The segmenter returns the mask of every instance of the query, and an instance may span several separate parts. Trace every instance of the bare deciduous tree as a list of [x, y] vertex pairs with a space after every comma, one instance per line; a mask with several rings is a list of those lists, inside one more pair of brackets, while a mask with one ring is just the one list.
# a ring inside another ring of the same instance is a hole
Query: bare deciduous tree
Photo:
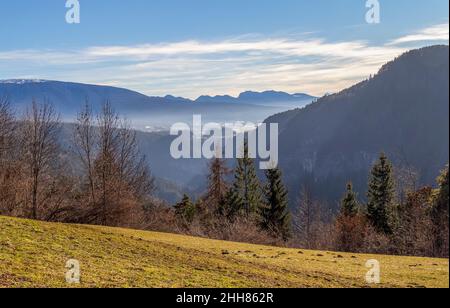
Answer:
[[293, 221], [294, 231], [295, 235], [298, 239], [306, 248], [310, 248], [311, 244], [312, 236], [312, 227], [314, 215], [314, 206], [312, 198], [310, 192], [308, 188], [304, 186], [301, 191], [301, 195], [298, 201], [298, 205], [294, 213]]
[[145, 157], [140, 154], [135, 133], [126, 122], [120, 119], [109, 102], [105, 102], [94, 124], [91, 108], [87, 104], [83, 111], [79, 114], [75, 132], [74, 144], [78, 155], [85, 171], [85, 178], [87, 182], [88, 194], [88, 208], [80, 219], [84, 222], [108, 225], [119, 225], [123, 226], [130, 223], [134, 214], [142, 208], [142, 203], [151, 195], [153, 188], [153, 181]]
[[15, 127], [15, 120], [8, 101], [6, 98], [0, 98], [0, 161], [4, 156], [6, 151], [10, 149], [12, 145], [12, 137], [14, 133]]
[[20, 215], [17, 211], [18, 205], [17, 191], [19, 187], [17, 180], [20, 174], [20, 169], [15, 160], [16, 155], [14, 155], [15, 151], [14, 144], [15, 146], [16, 121], [14, 115], [6, 98], [0, 98], [0, 214], [9, 215]]
[[432, 187], [426, 187], [417, 191], [413, 191], [409, 193], [405, 202], [399, 205], [398, 217], [392, 237], [393, 245], [395, 248], [395, 252], [402, 255], [407, 255], [420, 256], [431, 255], [432, 251], [433, 236], [432, 233], [432, 223], [430, 213], [433, 191]]
[[296, 209], [294, 211], [293, 218], [294, 242], [301, 247], [309, 249], [326, 249], [331, 247], [332, 243], [332, 239], [331, 235], [332, 229], [331, 219], [328, 214], [324, 210], [325, 207], [313, 198], [311, 193], [307, 186], [303, 186], [298, 200]]
[[124, 179], [129, 189], [131, 189], [134, 195], [139, 198], [144, 198], [148, 196], [153, 192], [154, 186], [154, 182], [145, 156], [139, 153], [136, 131], [132, 130], [128, 122], [122, 120], [119, 130], [118, 144], [119, 148], [118, 158], [119, 174], [120, 178]]
[[397, 192], [398, 203], [404, 203], [410, 193], [416, 191], [419, 181], [419, 172], [415, 168], [405, 165], [407, 166], [395, 166], [394, 169], [395, 185]]
[[43, 202], [41, 192], [42, 182], [52, 180], [47, 176], [55, 166], [58, 159], [59, 150], [58, 135], [60, 127], [59, 116], [55, 111], [52, 105], [48, 102], [41, 104], [33, 101], [31, 107], [27, 110], [24, 121], [21, 128], [21, 146], [23, 154], [23, 163], [29, 176], [30, 186], [29, 202], [31, 212], [30, 216], [34, 219], [43, 218], [39, 216], [39, 207], [43, 206]]
[[92, 110], [87, 101], [85, 106], [80, 112], [77, 118], [77, 122], [74, 131], [74, 140], [75, 150], [87, 176], [90, 194], [90, 203], [96, 203], [95, 195], [94, 178], [94, 172], [93, 167], [94, 163], [96, 139], [96, 135], [93, 123]]

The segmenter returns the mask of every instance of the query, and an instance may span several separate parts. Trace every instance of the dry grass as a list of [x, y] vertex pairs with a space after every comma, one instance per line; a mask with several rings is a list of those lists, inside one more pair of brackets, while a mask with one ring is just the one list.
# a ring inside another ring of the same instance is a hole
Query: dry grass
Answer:
[[288, 287], [369, 287], [365, 282], [366, 269], [365, 264], [368, 259], [377, 259], [381, 264], [382, 283], [378, 287], [449, 287], [449, 260], [441, 259], [364, 255], [311, 251], [307, 251], [211, 240], [177, 235], [90, 226], [56, 224], [10, 218], [0, 217], [0, 287], [68, 287], [65, 281], [65, 264], [68, 259], [78, 259], [81, 264], [81, 287]]

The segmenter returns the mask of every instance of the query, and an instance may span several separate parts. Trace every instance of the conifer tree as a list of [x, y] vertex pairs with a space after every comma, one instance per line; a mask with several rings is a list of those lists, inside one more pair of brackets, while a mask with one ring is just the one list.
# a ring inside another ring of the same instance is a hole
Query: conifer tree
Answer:
[[369, 181], [368, 198], [367, 211], [368, 209], [368, 218], [377, 231], [382, 233], [389, 234], [392, 232], [391, 228], [391, 224], [393, 217], [393, 208], [395, 192], [394, 185], [392, 166], [385, 154], [382, 153], [377, 163], [373, 167]]
[[226, 177], [230, 172], [226, 165], [225, 160], [218, 158], [214, 158], [210, 164], [210, 172], [208, 176], [208, 189], [206, 197], [206, 204], [208, 208], [207, 210], [213, 213], [223, 212], [227, 202], [226, 196], [229, 191], [229, 186], [226, 180]]
[[340, 214], [347, 217], [353, 217], [357, 215], [359, 211], [359, 206], [356, 193], [353, 190], [353, 186], [350, 182], [347, 186], [347, 190], [345, 195], [343, 199], [341, 201], [341, 205]]
[[191, 201], [188, 195], [185, 194], [180, 202], [175, 205], [175, 212], [177, 216], [178, 217], [188, 222], [192, 222], [194, 218], [196, 210], [195, 206]]
[[237, 166], [235, 170], [235, 178], [231, 193], [230, 194], [230, 209], [233, 215], [246, 215], [247, 217], [258, 212], [262, 199], [260, 183], [257, 177], [256, 171], [253, 159], [249, 158], [248, 145], [245, 141], [244, 148], [243, 158], [239, 158], [237, 161]]
[[289, 239], [291, 235], [291, 227], [290, 225], [291, 221], [288, 206], [288, 193], [282, 181], [282, 174], [279, 168], [275, 168], [266, 171], [267, 183], [265, 190], [266, 205], [261, 209], [262, 228], [274, 233], [275, 235], [280, 236], [285, 240]]
[[347, 186], [347, 190], [341, 202], [340, 212], [336, 220], [336, 228], [335, 233], [336, 246], [340, 251], [357, 252], [364, 244], [365, 217], [360, 213], [356, 194], [353, 190], [353, 186], [350, 182]]

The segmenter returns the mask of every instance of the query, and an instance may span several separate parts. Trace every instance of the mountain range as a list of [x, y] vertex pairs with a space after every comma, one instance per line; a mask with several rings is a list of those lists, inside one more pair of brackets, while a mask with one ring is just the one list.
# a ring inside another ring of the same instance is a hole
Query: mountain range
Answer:
[[[15, 79], [0, 81], [0, 97], [7, 97], [16, 111], [22, 113], [33, 99], [51, 102], [61, 115], [63, 121], [67, 123], [72, 122], [87, 99], [94, 109], [98, 110], [103, 102], [109, 100], [118, 113], [131, 121], [132, 126], [138, 130], [137, 135], [141, 150], [148, 159], [157, 184], [157, 196], [173, 203], [182, 197], [182, 193], [187, 191], [193, 194], [202, 190], [205, 183], [204, 175], [207, 171], [207, 160], [174, 160], [169, 153], [170, 145], [173, 139], [167, 132], [171, 125], [178, 122], [184, 122], [191, 123], [193, 114], [201, 114], [203, 121], [223, 123], [229, 121], [233, 122], [238, 121], [262, 122], [265, 118], [277, 112], [284, 111], [297, 107], [302, 107], [310, 103], [317, 98], [304, 94], [290, 94], [283, 92], [268, 91], [264, 92], [245, 92], [237, 97], [227, 96], [218, 96], [207, 99], [205, 95], [194, 100], [168, 95], [164, 97], [147, 96], [140, 93], [122, 88], [56, 81], [42, 80]], [[69, 150], [72, 126], [68, 124], [62, 134], [61, 139]]]
[[293, 108], [305, 106], [309, 102], [311, 102], [317, 98], [307, 94], [303, 93], [289, 94], [285, 92], [273, 91], [256, 92], [252, 91], [247, 91], [242, 93], [237, 97], [233, 97], [228, 95], [220, 96], [201, 96], [195, 101], [201, 103], [210, 103], [214, 102], [219, 103], [231, 103], [246, 104], [262, 106], [281, 106]]
[[201, 114], [205, 121], [223, 123], [229, 121], [261, 122], [267, 117], [275, 113], [299, 107], [304, 107], [316, 98], [306, 94], [290, 94], [283, 92], [268, 91], [264, 92], [245, 92], [235, 98], [230, 96], [221, 96], [212, 97], [202, 96], [195, 100], [169, 95], [163, 97], [149, 96], [133, 91], [121, 88], [59, 81], [14, 79], [0, 81], [0, 96], [6, 96], [19, 111], [24, 110], [30, 103], [34, 99], [41, 101], [45, 100], [51, 102], [61, 114], [63, 119], [67, 122], [73, 121], [77, 113], [87, 99], [94, 109], [98, 109], [104, 101], [108, 100], [119, 113], [130, 119], [136, 129], [145, 130], [167, 130], [173, 124], [179, 122], [191, 123], [193, 114]]

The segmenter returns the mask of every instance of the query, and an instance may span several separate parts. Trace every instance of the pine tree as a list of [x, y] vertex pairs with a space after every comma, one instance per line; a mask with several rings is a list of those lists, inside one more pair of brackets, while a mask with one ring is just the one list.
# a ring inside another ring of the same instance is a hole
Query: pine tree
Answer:
[[244, 145], [244, 157], [237, 160], [237, 166], [235, 170], [235, 178], [231, 193], [230, 194], [230, 209], [233, 215], [246, 215], [247, 217], [257, 213], [262, 201], [260, 184], [256, 174], [256, 171], [253, 159], [249, 158], [248, 147], [247, 141]]
[[369, 183], [367, 211], [368, 209], [368, 218], [377, 231], [382, 233], [389, 234], [392, 232], [391, 227], [393, 216], [393, 208], [395, 192], [394, 185], [392, 166], [385, 154], [383, 152], [380, 156], [379, 161], [374, 165], [371, 173], [371, 177]]
[[357, 215], [359, 211], [359, 206], [356, 193], [353, 190], [353, 186], [350, 182], [347, 186], [347, 191], [344, 197], [341, 201], [341, 205], [340, 214], [347, 217], [353, 217]]
[[214, 213], [223, 212], [227, 202], [226, 196], [229, 191], [229, 186], [226, 181], [226, 177], [230, 172], [226, 165], [225, 160], [218, 158], [214, 158], [210, 164], [210, 172], [208, 176], [208, 190], [205, 201], [207, 204], [208, 208], [207, 210]]
[[182, 201], [175, 205], [175, 210], [177, 217], [181, 218], [187, 222], [192, 222], [194, 218], [196, 210], [195, 206], [191, 201], [188, 195], [185, 194], [182, 199]]
[[282, 181], [282, 176], [281, 171], [277, 168], [266, 170], [267, 183], [265, 190], [266, 205], [261, 209], [262, 228], [271, 232], [278, 236], [281, 236], [284, 240], [288, 240], [291, 235], [290, 216], [288, 205], [288, 193]]

